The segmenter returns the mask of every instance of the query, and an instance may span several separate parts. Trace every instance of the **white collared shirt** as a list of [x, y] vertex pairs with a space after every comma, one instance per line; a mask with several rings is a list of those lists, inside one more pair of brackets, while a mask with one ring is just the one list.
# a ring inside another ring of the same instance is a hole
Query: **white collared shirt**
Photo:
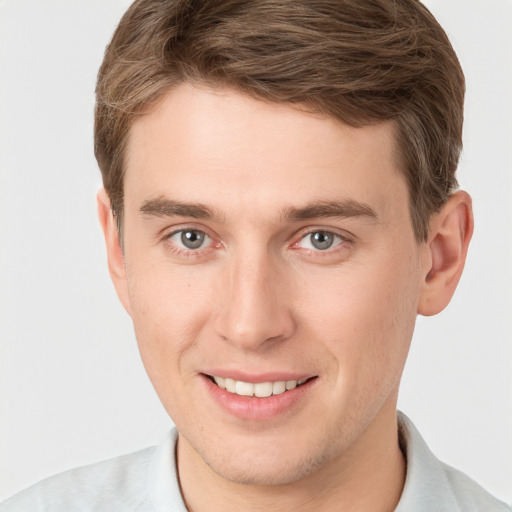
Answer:
[[[0, 505], [0, 512], [183, 512], [187, 512], [180, 492], [175, 459], [175, 451], [178, 432], [173, 428], [158, 446], [88, 466], [71, 470], [47, 479], [19, 493]], [[431, 452], [410, 420], [403, 413], [397, 413], [401, 445], [406, 454], [407, 462], [406, 480], [402, 495], [394, 512], [512, 512], [511, 508], [494, 498], [466, 475], [440, 462]]]

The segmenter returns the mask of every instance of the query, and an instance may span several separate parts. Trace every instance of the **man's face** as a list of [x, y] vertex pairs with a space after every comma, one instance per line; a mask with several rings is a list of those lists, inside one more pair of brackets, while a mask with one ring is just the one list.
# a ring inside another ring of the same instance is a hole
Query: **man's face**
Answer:
[[117, 283], [118, 292], [132, 318], [143, 361], [157, 393], [180, 432], [179, 456], [200, 456], [219, 475], [238, 482], [288, 483], [379, 443], [379, 434], [395, 421], [395, 407], [399, 382], [413, 330], [422, 283], [425, 277], [423, 245], [416, 242], [410, 222], [407, 185], [393, 157], [393, 129], [389, 123], [355, 128], [284, 105], [261, 102], [231, 91], [202, 89], [185, 84], [171, 91], [155, 110], [136, 121], [130, 132], [126, 162], [124, 234], [126, 279]]

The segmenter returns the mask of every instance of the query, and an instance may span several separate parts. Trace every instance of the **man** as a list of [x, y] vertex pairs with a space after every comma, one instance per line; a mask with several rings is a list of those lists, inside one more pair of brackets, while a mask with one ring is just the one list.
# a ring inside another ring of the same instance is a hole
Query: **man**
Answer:
[[97, 83], [96, 152], [106, 189], [97, 198], [108, 251], [110, 272], [121, 301], [132, 318], [144, 364], [160, 398], [178, 428], [159, 447], [55, 477], [14, 498], [4, 510], [313, 510], [508, 510], [468, 478], [435, 460], [406, 416], [395, 414], [398, 388], [417, 314], [434, 315], [448, 305], [462, 271], [473, 225], [470, 196], [456, 189], [455, 171], [460, 150], [464, 83], [459, 64], [443, 31], [422, 5], [412, 1], [304, 2], [162, 2], [136, 1], [122, 20], [106, 54]]

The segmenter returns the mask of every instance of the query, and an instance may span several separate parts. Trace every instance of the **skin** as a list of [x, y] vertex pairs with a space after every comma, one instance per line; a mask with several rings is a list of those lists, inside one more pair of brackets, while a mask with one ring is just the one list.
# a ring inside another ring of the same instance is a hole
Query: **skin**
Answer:
[[[396, 405], [399, 384], [417, 314], [432, 315], [447, 306], [461, 274], [473, 226], [470, 196], [457, 191], [431, 221], [429, 240], [418, 243], [411, 227], [407, 185], [394, 156], [393, 124], [383, 123], [356, 129], [287, 105], [262, 102], [229, 90], [212, 90], [184, 84], [167, 94], [151, 112], [136, 120], [130, 131], [125, 174], [124, 251], [121, 247], [106, 193], [98, 193], [100, 219], [105, 233], [110, 271], [120, 299], [132, 318], [143, 362], [159, 397], [180, 432], [177, 454], [180, 485], [190, 511], [269, 510], [340, 510], [394, 510], [405, 479], [405, 465], [397, 440]], [[298, 398], [275, 414], [259, 411], [250, 419], [238, 417], [214, 400], [206, 373], [248, 380], [283, 374], [314, 377]], [[196, 249], [186, 249], [181, 240], [183, 230], [206, 233], [204, 244]], [[333, 246], [321, 250], [313, 245], [311, 233], [332, 233]], [[332, 210], [304, 210], [305, 205], [343, 205], [343, 215], [332, 216]], [[203, 210], [174, 207], [175, 203], [201, 205]]]

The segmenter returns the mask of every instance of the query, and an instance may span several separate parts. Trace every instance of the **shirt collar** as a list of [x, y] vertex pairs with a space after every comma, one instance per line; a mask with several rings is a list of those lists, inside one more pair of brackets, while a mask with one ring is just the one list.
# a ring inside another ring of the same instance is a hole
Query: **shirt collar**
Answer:
[[404, 453], [407, 463], [406, 480], [401, 497], [395, 512], [420, 512], [419, 505], [422, 511], [445, 510], [456, 512], [460, 510], [452, 489], [446, 477], [443, 464], [434, 456], [411, 421], [405, 414], [398, 412], [398, 424], [400, 444]]
[[176, 448], [178, 436], [177, 428], [173, 428], [162, 440], [156, 448], [149, 467], [148, 476], [148, 490], [155, 512], [187, 512], [186, 508], [181, 495], [176, 464]]

